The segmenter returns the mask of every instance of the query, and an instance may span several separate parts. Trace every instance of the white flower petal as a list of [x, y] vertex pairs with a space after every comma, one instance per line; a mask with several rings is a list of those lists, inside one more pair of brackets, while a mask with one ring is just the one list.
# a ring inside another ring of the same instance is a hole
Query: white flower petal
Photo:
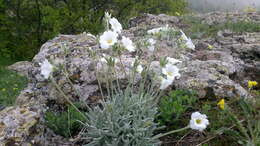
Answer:
[[111, 19], [111, 14], [107, 12], [105, 12], [105, 18], [109, 20]]
[[122, 27], [122, 26], [116, 18], [113, 18], [109, 20], [109, 22], [112, 28], [112, 30], [118, 33], [121, 33]]
[[174, 58], [168, 57], [166, 59], [168, 62], [169, 63], [173, 65], [178, 64], [176, 63], [181, 63], [183, 61], [180, 61]]
[[185, 44], [187, 48], [194, 50], [195, 48], [195, 46], [190, 38], [189, 39], [181, 29], [180, 31], [182, 34], [181, 38], [186, 42]]
[[192, 112], [190, 123], [190, 125], [189, 125], [191, 129], [202, 131], [205, 129], [206, 129], [207, 125], [209, 125], [209, 122], [206, 115], [204, 114], [202, 114], [198, 112], [194, 112], [193, 114]]
[[195, 48], [195, 46], [190, 38], [189, 37], [186, 43], [187, 48], [194, 50]]
[[158, 33], [162, 31], [166, 31], [170, 29], [169, 28], [167, 24], [165, 27], [161, 27], [152, 29], [147, 31], [147, 33], [153, 35]]
[[44, 63], [40, 63], [41, 67], [40, 66], [41, 70], [41, 74], [43, 75], [45, 79], [48, 79], [53, 70], [53, 66], [51, 65], [47, 59], [46, 59], [42, 62]]
[[115, 44], [117, 41], [118, 34], [112, 31], [105, 31], [100, 37], [100, 38], [99, 42], [102, 49], [107, 49]]
[[140, 65], [138, 65], [136, 69], [137, 72], [141, 74], [143, 70], [143, 67]]
[[163, 78], [162, 76], [161, 78], [161, 82], [160, 89], [163, 90], [165, 89], [172, 84], [173, 80]]
[[149, 42], [148, 49], [150, 52], [153, 52], [155, 48], [154, 44], [155, 45], [156, 44], [156, 40], [155, 40], [151, 38], [149, 39], [148, 40], [148, 44]]
[[128, 38], [124, 36], [123, 36], [121, 41], [124, 47], [130, 52], [136, 51], [135, 50], [135, 48], [132, 41]]
[[173, 80], [180, 77], [179, 70], [177, 67], [178, 66], [173, 65], [168, 63], [163, 69], [162, 67], [162, 73], [168, 77], [166, 78]]

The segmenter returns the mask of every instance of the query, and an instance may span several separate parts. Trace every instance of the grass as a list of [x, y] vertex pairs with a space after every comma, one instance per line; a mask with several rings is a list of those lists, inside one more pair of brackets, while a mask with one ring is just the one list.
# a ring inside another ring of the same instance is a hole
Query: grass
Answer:
[[[53, 130], [55, 133], [65, 137], [66, 138], [76, 136], [83, 127], [83, 125], [79, 122], [83, 122], [83, 124], [85, 120], [84, 118], [74, 107], [70, 106], [66, 107], [66, 110], [58, 112], [57, 111], [53, 111], [49, 109], [45, 114], [45, 121], [46, 126]], [[76, 105], [79, 109], [80, 108], [80, 104], [75, 103], [75, 107]]]
[[188, 16], [184, 16], [186, 17], [183, 17], [183, 23], [189, 26], [187, 29], [184, 29], [187, 34], [193, 39], [198, 39], [204, 37], [202, 38], [209, 37], [214, 37], [216, 36], [218, 31], [226, 29], [228, 29], [234, 32], [260, 32], [260, 23], [255, 22], [246, 20], [235, 22], [227, 21], [226, 23], [213, 25], [202, 23], [202, 21], [197, 18]]
[[0, 109], [6, 106], [8, 106], [13, 105], [15, 101], [21, 90], [25, 88], [27, 84], [27, 80], [26, 77], [21, 76], [16, 73], [6, 69], [6, 65], [9, 64], [10, 64], [10, 62], [1, 60], [0, 69]]

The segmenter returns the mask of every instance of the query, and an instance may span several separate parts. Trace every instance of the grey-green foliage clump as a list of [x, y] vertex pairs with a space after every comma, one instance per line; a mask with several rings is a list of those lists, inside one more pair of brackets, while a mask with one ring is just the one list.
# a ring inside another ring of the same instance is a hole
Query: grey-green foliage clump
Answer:
[[86, 146], [153, 146], [158, 145], [159, 141], [153, 140], [151, 138], [155, 129], [156, 129], [157, 125], [154, 121], [154, 118], [157, 112], [156, 106], [154, 106], [153, 101], [149, 95], [131, 95], [119, 94], [112, 97], [113, 98], [102, 103], [102, 106], [96, 106], [93, 110], [89, 111], [88, 115], [89, 119], [87, 123], [87, 130], [84, 134], [84, 136], [92, 141]]

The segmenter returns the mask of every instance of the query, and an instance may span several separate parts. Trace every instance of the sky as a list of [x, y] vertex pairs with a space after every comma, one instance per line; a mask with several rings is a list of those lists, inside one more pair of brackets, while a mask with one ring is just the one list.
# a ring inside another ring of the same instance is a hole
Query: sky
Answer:
[[229, 11], [242, 10], [249, 6], [252, 7], [257, 8], [257, 10], [260, 10], [260, 0], [187, 0], [190, 4], [190, 6], [191, 8], [196, 10], [200, 12], [215, 11], [215, 10], [220, 11]]

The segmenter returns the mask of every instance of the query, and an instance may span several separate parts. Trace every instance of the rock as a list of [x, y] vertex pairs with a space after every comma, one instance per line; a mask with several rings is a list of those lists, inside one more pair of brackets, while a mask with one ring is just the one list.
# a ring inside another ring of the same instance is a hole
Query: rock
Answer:
[[29, 140], [35, 136], [31, 134], [37, 134], [37, 130], [33, 128], [36, 126], [36, 125], [38, 121], [39, 115], [38, 113], [33, 111], [28, 107], [9, 107], [7, 108], [6, 108], [0, 112], [0, 144], [7, 145], [14, 145], [29, 144], [33, 144], [33, 141], [31, 141]]
[[12, 65], [8, 66], [8, 69], [12, 70], [23, 76], [29, 77], [27, 76], [29, 76], [29, 72], [32, 66], [31, 62], [27, 61], [22, 61], [18, 62]]
[[212, 25], [222, 24], [227, 22], [231, 22], [248, 21], [257, 22], [257, 24], [260, 20], [260, 16], [259, 13], [255, 12], [250, 13], [236, 12], [227, 12], [229, 13], [223, 12], [209, 12], [211, 13], [200, 14], [196, 16], [198, 18], [202, 20], [202, 22], [207, 24]]

